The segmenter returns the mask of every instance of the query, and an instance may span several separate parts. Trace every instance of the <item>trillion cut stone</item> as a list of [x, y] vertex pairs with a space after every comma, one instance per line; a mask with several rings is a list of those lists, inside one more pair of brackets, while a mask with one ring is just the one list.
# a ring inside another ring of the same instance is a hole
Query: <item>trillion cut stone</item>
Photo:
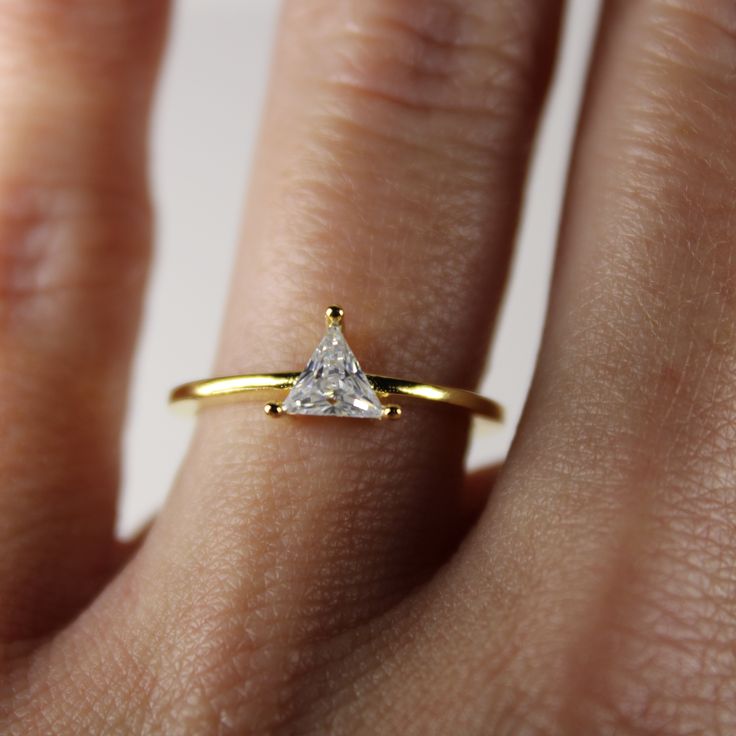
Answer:
[[305, 369], [300, 375], [282, 405], [286, 413], [293, 414], [381, 419], [383, 407], [343, 335], [340, 325], [332, 324], [327, 329], [326, 334], [313, 353]]

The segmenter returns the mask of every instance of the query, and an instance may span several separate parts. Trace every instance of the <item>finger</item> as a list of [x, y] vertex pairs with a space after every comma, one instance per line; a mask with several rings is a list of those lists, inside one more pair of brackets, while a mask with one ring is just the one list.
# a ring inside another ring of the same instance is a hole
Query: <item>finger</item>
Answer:
[[[471, 387], [480, 371], [505, 276], [531, 139], [550, 68], [559, 11], [558, 2], [346, 2], [287, 3], [273, 85], [217, 373], [301, 369], [323, 332], [322, 315], [327, 304], [340, 303], [346, 309], [346, 333], [363, 366], [371, 371]], [[243, 646], [241, 625], [247, 626], [252, 646], [266, 646], [276, 661], [385, 609], [436, 566], [456, 543], [464, 518], [461, 497], [466, 427], [462, 415], [408, 404], [401, 422], [266, 420], [260, 405], [237, 404], [206, 411], [177, 487], [134, 567], [156, 607], [155, 620], [177, 620], [193, 635], [175, 646], [201, 647], [200, 609], [187, 590], [217, 603], [207, 614], [221, 653]], [[214, 672], [208, 683], [226, 676], [212, 650], [193, 664]], [[237, 657], [244, 667], [261, 667], [243, 651]], [[250, 705], [267, 713], [272, 694]], [[161, 667], [167, 666], [167, 646], [162, 644]]]
[[118, 478], [120, 421], [124, 408], [130, 354], [139, 313], [150, 239], [150, 219], [145, 174], [145, 119], [164, 23], [165, 3], [82, 0], [64, 3], [45, 0], [3, 2], [0, 23], [0, 425], [4, 429], [0, 455], [0, 600], [14, 603], [0, 609], [0, 639], [35, 636], [72, 614], [108, 574], [108, 564], [115, 559], [113, 532]]
[[[529, 4], [519, 12], [502, 3], [437, 4], [422, 8], [379, 1], [368, 3], [325, 3], [288, 5], [273, 95], [224, 337], [218, 371], [264, 370], [271, 366], [301, 367], [321, 336], [324, 305], [337, 301], [347, 309], [346, 330], [364, 365], [379, 372], [471, 387], [479, 373], [505, 275], [530, 140], [549, 68], [557, 3]], [[352, 423], [264, 422], [260, 407], [238, 406], [207, 414], [175, 504], [210, 503], [219, 496], [224, 517], [210, 517], [212, 531], [228, 519], [236, 535], [252, 524], [268, 530], [256, 544], [288, 534], [293, 540], [291, 574], [311, 574], [299, 562], [315, 556], [324, 566], [338, 564], [333, 582], [365, 583], [365, 593], [384, 601], [388, 587], [403, 586], [445, 552], [460, 513], [456, 490], [461, 486], [466, 427], [450, 413], [410, 406], [394, 428]], [[285, 526], [277, 517], [289, 511], [299, 518]], [[241, 550], [253, 563], [261, 554], [254, 548]], [[211, 531], [199, 527], [190, 533], [210, 537]]]
[[[736, 415], [734, 396], [736, 248], [733, 235], [736, 162], [734, 77], [736, 20], [731, 2], [646, 1], [610, 3], [605, 16], [577, 150], [546, 338], [523, 422], [479, 529], [437, 589], [427, 634], [401, 650], [401, 663], [381, 661], [396, 677], [381, 687], [384, 696], [410, 671], [424, 673], [405, 703], [406, 713], [441, 694], [452, 702], [463, 692], [465, 708], [488, 706], [501, 720], [483, 721], [490, 732], [509, 732], [540, 722], [553, 733], [715, 733], [731, 731], [733, 721], [733, 658], [723, 647], [734, 639], [736, 546], [732, 517], [736, 479], [732, 441]], [[439, 670], [458, 651], [465, 653], [462, 667], [474, 677], [449, 681]], [[428, 651], [442, 631], [448, 646]]]

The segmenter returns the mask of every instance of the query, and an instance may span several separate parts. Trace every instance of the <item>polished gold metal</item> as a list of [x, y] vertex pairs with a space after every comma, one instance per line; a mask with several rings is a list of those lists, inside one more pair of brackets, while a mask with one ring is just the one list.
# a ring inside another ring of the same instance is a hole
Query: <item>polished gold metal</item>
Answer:
[[[285, 372], [236, 375], [192, 381], [176, 387], [170, 394], [170, 402], [196, 405], [202, 402], [238, 399], [245, 397], [263, 397], [269, 399], [263, 408], [267, 416], [276, 418], [286, 413], [278, 398], [286, 394], [295, 384], [301, 372]], [[504, 418], [504, 410], [497, 402], [467, 390], [377, 375], [364, 374], [370, 385], [380, 400], [392, 396], [399, 396], [441, 403], [467, 410], [477, 415], [501, 423]], [[343, 327], [344, 311], [340, 306], [332, 305], [326, 309], [325, 316], [327, 327]], [[402, 408], [397, 404], [390, 403], [383, 406], [382, 418], [396, 420], [402, 417]]]
[[[228, 376], [194, 381], [179, 386], [171, 392], [170, 403], [186, 402], [194, 405], [204, 402], [235, 400], [245, 398], [271, 398], [287, 393], [299, 377], [300, 372], [285, 372]], [[407, 397], [446, 404], [461, 408], [496, 422], [503, 422], [504, 409], [495, 401], [468, 390], [415, 382], [410, 380], [367, 374], [370, 384], [380, 398], [394, 396]], [[273, 411], [266, 410], [271, 417], [275, 415]]]
[[389, 404], [384, 406], [383, 411], [383, 417], [389, 419], [395, 420], [401, 418], [402, 410], [400, 406], [396, 404]]
[[342, 307], [334, 305], [328, 307], [325, 314], [327, 326], [338, 326], [342, 325], [344, 315], [344, 311]]
[[264, 409], [266, 415], [273, 418], [277, 418], [283, 415], [284, 411], [282, 406], [280, 402], [270, 402], [265, 404]]

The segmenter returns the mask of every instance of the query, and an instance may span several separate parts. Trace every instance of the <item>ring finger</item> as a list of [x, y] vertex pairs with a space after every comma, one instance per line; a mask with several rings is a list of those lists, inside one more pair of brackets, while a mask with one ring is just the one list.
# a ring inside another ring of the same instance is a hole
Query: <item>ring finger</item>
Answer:
[[[287, 3], [280, 39], [273, 86], [217, 368], [218, 374], [288, 370], [302, 366], [321, 334], [320, 315], [329, 303], [343, 305], [351, 344], [366, 370], [471, 388], [480, 373], [506, 273], [530, 143], [550, 69], [560, 7], [558, 2], [346, 2]], [[190, 621], [196, 634], [183, 644], [180, 625], [175, 645], [198, 648], [201, 641], [251, 670], [265, 666], [250, 648], [257, 647], [280, 677], [290, 677], [291, 654], [381, 611], [436, 566], [455, 540], [454, 529], [463, 512], [455, 493], [462, 482], [466, 420], [434, 408], [408, 407], [400, 423], [267, 421], [260, 407], [240, 404], [205, 411], [182, 477], [136, 565], [144, 580], [167, 580], [148, 596], [160, 617]], [[192, 657], [193, 667], [218, 668], [205, 657]], [[267, 710], [274, 682], [255, 706]], [[241, 697], [220, 707], [243, 709]], [[178, 592], [196, 589], [196, 600]], [[251, 729], [260, 715], [250, 713]]]

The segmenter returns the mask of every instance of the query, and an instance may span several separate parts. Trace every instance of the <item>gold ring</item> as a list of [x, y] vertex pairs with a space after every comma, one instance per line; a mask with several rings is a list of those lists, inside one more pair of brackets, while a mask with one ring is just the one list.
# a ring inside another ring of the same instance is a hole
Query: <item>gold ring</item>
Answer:
[[504, 409], [495, 401], [468, 390], [364, 373], [342, 333], [344, 310], [336, 305], [326, 309], [327, 331], [302, 372], [267, 373], [227, 376], [193, 381], [176, 387], [170, 394], [170, 403], [265, 397], [270, 399], [264, 408], [267, 415], [277, 417], [283, 414], [329, 416], [376, 419], [399, 419], [403, 409], [395, 403], [382, 404], [381, 399], [394, 396], [432, 401], [455, 406], [496, 422], [503, 422]]

